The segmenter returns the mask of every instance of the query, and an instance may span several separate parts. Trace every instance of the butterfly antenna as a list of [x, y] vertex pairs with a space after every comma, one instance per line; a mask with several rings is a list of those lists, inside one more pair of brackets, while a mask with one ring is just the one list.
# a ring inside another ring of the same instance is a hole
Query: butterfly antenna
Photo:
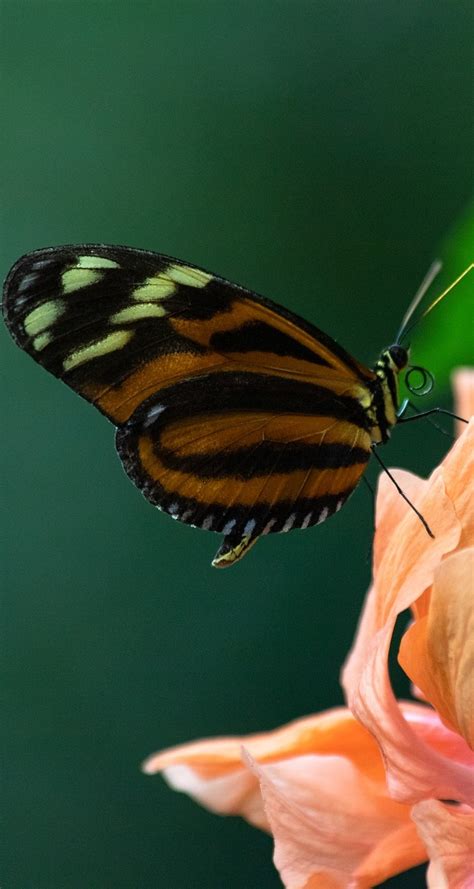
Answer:
[[406, 328], [416, 309], [438, 274], [442, 268], [442, 264], [440, 260], [435, 260], [430, 267], [423, 280], [404, 316], [398, 333], [395, 341], [398, 345], [406, 332]]
[[449, 286], [449, 287], [444, 290], [410, 326], [403, 328], [400, 336], [405, 337], [421, 320], [425, 318], [454, 287], [470, 272], [474, 269], [474, 263], [471, 263]]

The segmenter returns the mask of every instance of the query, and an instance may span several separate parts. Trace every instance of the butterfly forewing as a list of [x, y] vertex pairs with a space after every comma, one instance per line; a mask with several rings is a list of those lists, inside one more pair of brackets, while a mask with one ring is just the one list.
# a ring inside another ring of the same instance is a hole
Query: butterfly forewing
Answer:
[[316, 524], [338, 509], [353, 490], [371, 453], [366, 405], [374, 373], [356, 361], [326, 334], [279, 306], [220, 277], [167, 256], [129, 248], [85, 245], [45, 249], [25, 256], [13, 268], [5, 285], [4, 312], [7, 324], [18, 344], [42, 365], [94, 404], [118, 426], [117, 445], [127, 473], [150, 500], [184, 522], [230, 534], [260, 534]]

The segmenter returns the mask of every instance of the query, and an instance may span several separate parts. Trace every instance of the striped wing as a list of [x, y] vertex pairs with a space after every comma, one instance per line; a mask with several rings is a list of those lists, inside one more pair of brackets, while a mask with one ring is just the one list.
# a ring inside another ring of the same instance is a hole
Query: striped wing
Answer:
[[209, 530], [218, 531], [239, 540], [244, 534], [251, 537], [318, 524], [340, 509], [358, 482], [370, 456], [370, 436], [364, 427], [365, 415], [358, 402], [346, 394], [335, 398], [329, 389], [314, 384], [253, 372], [215, 372], [174, 384], [147, 401], [117, 433], [117, 448], [128, 474], [149, 500], [182, 521]]
[[340, 508], [363, 472], [370, 452], [366, 406], [374, 373], [360, 364], [323, 332], [268, 300], [209, 273], [166, 256], [130, 248], [88, 245], [43, 249], [25, 256], [14, 266], [6, 282], [3, 307], [7, 325], [18, 344], [37, 361], [97, 407], [118, 426], [117, 446], [127, 472], [149, 500], [185, 522], [221, 532], [234, 539], [318, 523]]

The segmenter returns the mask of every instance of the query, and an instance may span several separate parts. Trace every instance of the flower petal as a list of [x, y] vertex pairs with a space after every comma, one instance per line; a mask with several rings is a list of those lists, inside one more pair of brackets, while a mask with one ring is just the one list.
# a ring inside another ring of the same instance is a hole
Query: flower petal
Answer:
[[151, 757], [143, 766], [148, 773], [161, 771], [174, 788], [186, 792], [213, 811], [225, 814], [240, 814], [253, 824], [274, 833], [276, 846], [275, 859], [287, 887], [327, 889], [363, 889], [426, 859], [426, 853], [410, 817], [410, 808], [393, 800], [388, 796], [383, 763], [376, 742], [345, 707], [299, 720], [272, 732], [242, 737], [204, 740], [177, 747]]
[[[426, 852], [409, 819], [409, 808], [389, 799], [383, 784], [371, 782], [347, 760], [340, 757], [308, 756], [261, 766], [247, 754], [249, 765], [259, 779], [266, 812], [275, 841], [274, 860], [286, 889], [305, 889], [323, 886], [365, 889], [426, 860]], [[378, 752], [374, 743], [372, 755], [378, 759]]]
[[399, 613], [412, 605], [424, 591], [431, 586], [433, 574], [443, 555], [456, 547], [461, 531], [455, 510], [446, 494], [443, 480], [439, 474], [432, 485], [406, 472], [394, 471], [395, 477], [403, 489], [435, 526], [435, 540], [427, 538], [426, 532], [414, 513], [400, 496], [388, 478], [384, 476], [380, 479], [377, 500], [377, 527], [375, 539], [374, 572], [375, 582], [367, 597], [353, 647], [345, 664], [343, 675], [343, 685], [349, 695], [356, 687], [367, 660], [368, 651], [377, 645], [376, 633], [390, 626], [390, 635]]
[[[457, 369], [452, 375], [452, 382], [455, 395], [456, 413], [467, 420], [474, 415], [474, 369], [467, 367]], [[457, 434], [459, 435], [465, 431], [465, 424], [461, 422], [457, 422]]]
[[[220, 777], [242, 766], [241, 757], [242, 744], [258, 762], [267, 762], [312, 753], [328, 753], [354, 757], [356, 763], [362, 765], [366, 760], [368, 751], [372, 749], [373, 742], [369, 734], [355, 722], [350, 712], [344, 706], [295, 720], [276, 729], [256, 734], [215, 738], [194, 741], [165, 750], [151, 756], [144, 762], [143, 769], [148, 775], [159, 772], [171, 765], [185, 763], [204, 778]], [[354, 733], [357, 733], [357, 744], [354, 750]]]
[[448, 497], [455, 506], [457, 516], [461, 526], [461, 534], [458, 549], [474, 545], [474, 510], [472, 506], [472, 483], [474, 476], [474, 417], [468, 424], [441, 465], [440, 470], [443, 477]]
[[[470, 480], [465, 467], [472, 469], [474, 446], [474, 423], [471, 423], [444, 461], [427, 482], [418, 481], [418, 496], [411, 496], [434, 530], [435, 540], [429, 539], [417, 518], [406, 504], [395, 503], [389, 479], [381, 479], [377, 504], [378, 517], [376, 539], [379, 535], [374, 585], [369, 595], [355, 643], [343, 673], [343, 682], [349, 706], [356, 716], [376, 737], [382, 749], [390, 791], [398, 799], [409, 802], [432, 796], [469, 802], [473, 798], [474, 788], [468, 765], [469, 750], [463, 741], [461, 747], [447, 728], [438, 725], [434, 735], [428, 735], [426, 740], [418, 736], [404, 718], [393, 695], [388, 674], [388, 654], [396, 619], [399, 613], [413, 605], [431, 587], [435, 570], [444, 557], [457, 547], [469, 519], [469, 507], [466, 492]], [[407, 474], [395, 473], [405, 491], [411, 479]], [[390, 514], [392, 505], [398, 510], [396, 528]], [[439, 752], [445, 745], [450, 752], [448, 756]], [[441, 746], [434, 744], [434, 740], [442, 740]]]
[[240, 815], [254, 826], [266, 831], [270, 829], [264, 811], [260, 792], [254, 777], [249, 771], [242, 766], [232, 773], [206, 779], [202, 777], [188, 765], [178, 764], [168, 766], [163, 773], [163, 777], [172, 789], [186, 793], [197, 802], [214, 813], [226, 815]]
[[[379, 588], [380, 583], [376, 589], [373, 585], [367, 593], [358, 625], [354, 644], [346, 660], [343, 672], [342, 682], [345, 689], [356, 680], [366, 661], [367, 650], [379, 629], [383, 626], [386, 619], [387, 604]], [[376, 506], [376, 533], [374, 541], [374, 577], [378, 578], [379, 571], [384, 555], [400, 524], [407, 516], [409, 508], [386, 474], [379, 478]], [[413, 501], [419, 501], [423, 496], [427, 482], [405, 471], [399, 470], [393, 473], [408, 498]]]
[[422, 691], [426, 699], [435, 707], [447, 726], [462, 735], [470, 747], [474, 748], [474, 587], [474, 548], [469, 548], [449, 556], [436, 570], [428, 615], [414, 622], [402, 639], [399, 655], [400, 664], [413, 681]]
[[447, 798], [471, 802], [474, 796], [473, 767], [474, 761], [468, 747], [462, 739], [443, 725], [436, 713], [426, 706], [413, 704], [411, 708], [417, 708], [416, 719], [408, 719], [410, 710], [402, 711], [391, 690], [387, 668], [387, 660], [392, 631], [391, 626], [379, 632], [367, 657], [367, 661], [356, 686], [349, 688], [349, 704], [354, 714], [376, 738], [381, 750], [385, 763], [389, 792], [396, 799], [407, 802], [414, 802], [427, 797]]
[[412, 817], [425, 844], [431, 860], [427, 875], [429, 889], [471, 889], [474, 885], [474, 811], [466, 807], [458, 807], [443, 804], [437, 800], [429, 800], [418, 803], [412, 810]]
[[336, 755], [352, 759], [355, 767], [364, 770], [370, 779], [384, 782], [384, 774], [380, 757], [373, 757], [374, 743], [371, 737], [346, 708], [336, 708], [320, 714], [295, 721], [273, 731], [253, 735], [207, 739], [184, 744], [153, 755], [144, 763], [143, 770], [148, 774], [163, 772], [165, 778], [174, 789], [185, 792], [212, 811], [222, 814], [240, 814], [256, 826], [268, 830], [257, 779], [242, 763], [242, 745], [246, 748], [255, 759], [262, 763], [302, 756], [313, 753]]

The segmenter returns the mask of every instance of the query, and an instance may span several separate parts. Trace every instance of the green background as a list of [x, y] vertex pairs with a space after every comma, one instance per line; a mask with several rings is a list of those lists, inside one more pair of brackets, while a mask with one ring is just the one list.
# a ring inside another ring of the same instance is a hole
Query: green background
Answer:
[[[286, 304], [332, 334], [363, 361], [371, 362], [393, 337], [405, 309], [427, 267], [464, 212], [470, 188], [470, 3], [422, 0], [343, 3], [333, 0], [149, 2], [3, 2], [1, 6], [1, 273], [23, 252], [49, 244], [95, 241], [134, 245], [169, 253], [207, 267]], [[369, 577], [366, 555], [371, 537], [371, 505], [366, 490], [357, 491], [347, 508], [323, 527], [264, 540], [231, 572], [216, 572], [209, 566], [219, 538], [174, 523], [152, 509], [126, 480], [113, 450], [113, 428], [99, 415], [20, 352], [1, 329], [2, 634], [3, 889], [268, 889], [281, 885], [271, 863], [271, 840], [237, 819], [218, 819], [138, 770], [141, 759], [155, 749], [200, 736], [261, 730], [341, 702], [337, 671], [350, 644]], [[439, 378], [438, 403], [449, 405], [448, 366], [463, 360], [461, 323], [453, 337], [450, 310], [455, 294], [439, 308], [435, 341], [426, 323], [415, 338]], [[423, 423], [400, 429], [384, 452], [386, 462], [427, 474], [447, 448], [447, 440]], [[424, 886], [424, 868], [390, 881], [392, 887]], [[448, 281], [462, 270], [456, 258], [445, 272]], [[443, 354], [444, 332], [451, 330], [450, 356]]]

